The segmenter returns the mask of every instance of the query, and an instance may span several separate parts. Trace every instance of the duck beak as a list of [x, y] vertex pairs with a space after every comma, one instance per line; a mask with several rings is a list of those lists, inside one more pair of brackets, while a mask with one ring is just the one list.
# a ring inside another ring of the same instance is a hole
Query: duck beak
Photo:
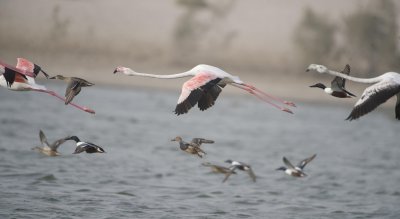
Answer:
[[56, 77], [54, 75], [53, 77], [49, 77], [48, 79], [56, 79]]
[[306, 72], [309, 72], [311, 70], [308, 68], [307, 67]]
[[308, 86], [311, 87], [318, 87], [315, 85], [310, 85], [312, 86]]
[[118, 72], [116, 68], [113, 72], [114, 74]]

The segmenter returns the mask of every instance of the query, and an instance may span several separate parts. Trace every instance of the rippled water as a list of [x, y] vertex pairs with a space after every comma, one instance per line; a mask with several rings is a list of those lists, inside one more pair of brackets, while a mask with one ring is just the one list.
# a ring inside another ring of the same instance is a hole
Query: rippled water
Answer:
[[[247, 95], [235, 97], [223, 93], [215, 106], [205, 112], [194, 109], [188, 114], [177, 117], [173, 113], [179, 90], [174, 92], [121, 89], [97, 86], [83, 90], [75, 101], [94, 108], [98, 112], [95, 116], [78, 111], [44, 94], [28, 92], [13, 92], [2, 89], [0, 93], [1, 104], [0, 109], [0, 218], [400, 218], [400, 167], [399, 122], [394, 121], [394, 112], [380, 109], [355, 122], [343, 121], [350, 111], [349, 106], [308, 104], [298, 103], [294, 116], [280, 112]], [[60, 147], [61, 157], [47, 157], [35, 152], [30, 148], [39, 144], [38, 133], [41, 128], [50, 141], [69, 135], [78, 135], [81, 139], [100, 144], [108, 152], [104, 154], [86, 154], [72, 155], [74, 143], [68, 142]], [[254, 184], [244, 172], [233, 176], [222, 185], [223, 175], [213, 174], [200, 163], [206, 161], [221, 164], [229, 158], [251, 164], [258, 178]], [[177, 135], [189, 140], [193, 137], [203, 137], [215, 140], [215, 144], [202, 146], [208, 154], [204, 159], [189, 155], [179, 150], [177, 143], [169, 140]], [[318, 154], [315, 160], [306, 167], [308, 177], [300, 179], [293, 178], [274, 170], [282, 164], [282, 156], [286, 156], [295, 163], [314, 153]], [[61, 84], [49, 86], [63, 94], [64, 88]]]

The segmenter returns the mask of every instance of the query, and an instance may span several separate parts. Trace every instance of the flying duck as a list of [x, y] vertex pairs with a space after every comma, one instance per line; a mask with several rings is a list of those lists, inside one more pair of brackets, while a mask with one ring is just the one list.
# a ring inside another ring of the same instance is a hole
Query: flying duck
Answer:
[[57, 151], [57, 150], [59, 146], [65, 142], [68, 137], [60, 139], [55, 141], [51, 144], [48, 143], [47, 139], [42, 130], [40, 130], [39, 135], [40, 140], [42, 145], [42, 147], [36, 147], [32, 148], [32, 150], [36, 150], [48, 156], [57, 156], [61, 154]]
[[328, 74], [341, 77], [352, 81], [362, 83], [373, 84], [366, 88], [360, 98], [356, 103], [353, 108], [350, 114], [346, 120], [352, 121], [357, 119], [367, 114], [375, 109], [380, 105], [385, 102], [392, 97], [396, 96], [397, 98], [395, 109], [395, 118], [400, 120], [400, 74], [396, 72], [387, 72], [379, 76], [372, 78], [360, 78], [354, 77], [338, 72], [329, 69], [325, 66], [316, 64], [310, 64], [306, 71], [313, 70], [321, 74]]
[[179, 136], [178, 136], [173, 139], [170, 141], [175, 141], [179, 142], [180, 148], [182, 150], [190, 154], [193, 154], [198, 156], [201, 158], [207, 153], [205, 152], [200, 148], [201, 144], [206, 143], [210, 144], [215, 142], [213, 140], [209, 140], [202, 138], [193, 138], [191, 142], [190, 143], [183, 141], [181, 137]]
[[315, 154], [310, 157], [303, 160], [296, 166], [293, 166], [290, 162], [286, 157], [283, 157], [283, 161], [286, 166], [286, 167], [283, 166], [276, 169], [276, 170], [280, 170], [285, 172], [288, 176], [289, 175], [296, 177], [304, 177], [308, 175], [303, 172], [304, 167], [316, 157], [316, 154]]
[[237, 161], [233, 161], [229, 159], [224, 162], [229, 163], [230, 163], [230, 167], [229, 168], [231, 171], [227, 173], [225, 178], [224, 178], [223, 182], [225, 182], [229, 177], [236, 169], [244, 171], [246, 171], [250, 177], [253, 181], [254, 182], [256, 182], [256, 176], [253, 171], [250, 165], [246, 164], [242, 162]]
[[236, 172], [232, 172], [232, 170], [230, 168], [226, 167], [213, 164], [212, 164], [209, 162], [203, 162], [202, 165], [208, 167], [210, 167], [212, 171], [212, 172], [217, 173], [228, 174], [226, 173], [233, 174], [231, 173], [236, 174]]
[[75, 77], [66, 77], [62, 75], [57, 75], [48, 79], [57, 79], [65, 81], [68, 85], [66, 89], [65, 96], [66, 100], [65, 101], [65, 105], [69, 104], [75, 96], [77, 96], [80, 92], [82, 87], [93, 86], [94, 84], [83, 79]]
[[[346, 79], [336, 76], [331, 83], [331, 87], [327, 87], [323, 84], [322, 83], [318, 83], [314, 85], [310, 86], [311, 87], [317, 87], [323, 89], [325, 93], [338, 98], [345, 98], [356, 97], [356, 96], [345, 89], [345, 83]], [[351, 74], [350, 73], [350, 65], [346, 64], [345, 68], [340, 72], [347, 75]]]
[[65, 139], [68, 140], [73, 140], [75, 141], [77, 146], [73, 154], [77, 154], [85, 151], [87, 153], [105, 153], [104, 149], [103, 148], [99, 146], [89, 142], [85, 142], [81, 141], [80, 140], [77, 136], [72, 136], [68, 138]]

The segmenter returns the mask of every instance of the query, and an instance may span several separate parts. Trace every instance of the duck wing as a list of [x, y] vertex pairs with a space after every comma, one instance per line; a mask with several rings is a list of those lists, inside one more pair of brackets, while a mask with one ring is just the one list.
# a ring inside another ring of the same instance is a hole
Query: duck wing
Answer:
[[283, 161], [286, 166], [290, 169], [296, 170], [295, 169], [295, 168], [286, 157], [283, 157]]
[[[345, 88], [345, 84], [346, 80], [343, 78], [336, 76], [331, 83], [331, 86], [332, 90], [337, 91], [341, 91]], [[345, 68], [340, 72], [347, 75], [351, 74], [350, 73], [350, 65], [348, 64], [346, 64]]]
[[70, 78], [73, 80], [71, 81], [75, 81], [79, 82], [80, 86], [83, 87], [92, 86], [96, 84], [89, 82], [87, 80], [80, 78], [74, 77]]
[[80, 93], [81, 89], [81, 83], [77, 80], [71, 80], [66, 89], [65, 97], [66, 97], [65, 103], [66, 105], [70, 103], [74, 97]]
[[316, 157], [316, 154], [312, 155], [312, 156], [301, 161], [300, 160], [299, 164], [296, 166], [299, 167], [302, 171], [304, 167]]
[[53, 150], [57, 150], [59, 146], [67, 141], [66, 138], [70, 137], [68, 135], [68, 137], [57, 140], [50, 145], [50, 146]]
[[46, 147], [50, 147], [50, 146], [45, 135], [42, 130], [40, 130], [39, 135], [40, 140], [42, 145]]
[[[372, 111], [376, 108], [381, 104], [385, 102], [390, 98], [400, 92], [400, 85], [394, 81], [390, 79], [388, 79], [372, 85], [365, 89], [360, 99], [356, 103], [351, 113], [346, 119], [350, 121], [357, 119], [366, 114]], [[399, 112], [398, 107], [397, 109], [398, 103], [396, 106], [396, 112]], [[396, 115], [396, 119], [400, 119]]]
[[215, 142], [213, 140], [209, 140], [202, 138], [193, 138], [191, 141], [192, 144], [195, 144], [199, 146], [204, 143], [211, 144]]
[[246, 171], [250, 177], [253, 181], [254, 182], [256, 182], [256, 176], [253, 171], [251, 167], [249, 165], [248, 168]]
[[234, 172], [237, 167], [238, 166], [231, 166], [230, 171], [228, 171], [225, 175], [225, 177], [222, 182], [223, 183], [228, 180], [228, 179], [230, 176], [231, 175], [234, 173], [236, 172]]

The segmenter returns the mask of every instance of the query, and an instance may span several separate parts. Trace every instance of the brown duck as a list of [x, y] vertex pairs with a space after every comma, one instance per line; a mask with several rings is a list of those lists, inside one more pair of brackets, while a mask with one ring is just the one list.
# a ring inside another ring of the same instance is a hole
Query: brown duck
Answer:
[[42, 147], [36, 147], [32, 148], [32, 150], [36, 150], [48, 156], [57, 156], [61, 154], [57, 151], [57, 150], [59, 146], [65, 142], [68, 137], [60, 139], [55, 141], [51, 144], [48, 143], [47, 139], [42, 130], [40, 130], [39, 135], [40, 140], [42, 145]]
[[62, 75], [57, 75], [48, 79], [57, 79], [65, 81], [68, 85], [66, 89], [65, 96], [66, 100], [65, 101], [65, 105], [69, 104], [73, 99], [76, 96], [80, 93], [81, 89], [81, 87], [86, 87], [94, 85], [94, 84], [83, 79], [75, 77], [66, 77]]
[[206, 153], [200, 148], [201, 144], [206, 143], [210, 143], [208, 144], [214, 143], [214, 141], [201, 138], [193, 138], [191, 142], [184, 142], [180, 136], [178, 136], [173, 139], [170, 141], [175, 141], [179, 142], [180, 148], [182, 150], [188, 153], [196, 155], [202, 158]]

